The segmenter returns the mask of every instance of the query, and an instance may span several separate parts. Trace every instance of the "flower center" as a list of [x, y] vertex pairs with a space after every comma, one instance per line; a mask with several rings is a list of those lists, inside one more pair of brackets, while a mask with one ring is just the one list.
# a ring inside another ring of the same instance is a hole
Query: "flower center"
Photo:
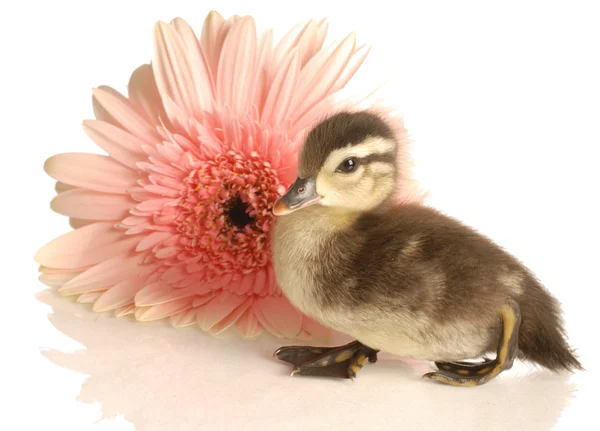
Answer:
[[226, 213], [227, 221], [231, 224], [241, 229], [253, 223], [256, 220], [248, 214], [248, 205], [244, 202], [242, 200], [238, 194], [228, 202], [227, 207]]
[[209, 272], [216, 275], [234, 271], [249, 273], [267, 264], [270, 256], [269, 232], [274, 218], [272, 208], [275, 201], [285, 190], [281, 184], [275, 171], [255, 152], [248, 158], [234, 152], [219, 155], [213, 161], [198, 161], [195, 169], [188, 175], [179, 202], [179, 213], [175, 221], [181, 240], [181, 245], [200, 265], [204, 264]]

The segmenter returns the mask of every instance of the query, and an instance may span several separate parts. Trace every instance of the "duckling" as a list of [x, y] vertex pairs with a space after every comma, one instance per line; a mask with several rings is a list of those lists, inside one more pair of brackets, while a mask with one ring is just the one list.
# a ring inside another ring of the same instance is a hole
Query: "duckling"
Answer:
[[[273, 242], [273, 262], [276, 279], [283, 292], [295, 307], [324, 326], [352, 337], [355, 341], [340, 347], [287, 346], [277, 350], [273, 356], [294, 366], [292, 375], [354, 378], [367, 362], [376, 362], [380, 350], [403, 357], [434, 362], [437, 369], [422, 377], [454, 386], [475, 386], [485, 384], [512, 366], [517, 357], [555, 371], [583, 369], [566, 339], [559, 303], [523, 264], [490, 239], [457, 220], [427, 206], [396, 203], [393, 198], [400, 172], [397, 164], [398, 146], [393, 130], [383, 116], [366, 111], [336, 113], [318, 124], [308, 133], [299, 153], [297, 178], [286, 193], [276, 201], [273, 209], [276, 219]], [[487, 359], [494, 352], [495, 359]]]

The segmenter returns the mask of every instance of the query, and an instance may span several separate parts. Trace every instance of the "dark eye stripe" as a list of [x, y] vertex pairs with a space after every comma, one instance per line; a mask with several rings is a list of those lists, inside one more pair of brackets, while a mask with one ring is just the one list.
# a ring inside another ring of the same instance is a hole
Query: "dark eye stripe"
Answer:
[[391, 152], [386, 152], [388, 153], [374, 154], [360, 158], [359, 159], [359, 160], [361, 164], [365, 164], [373, 162], [382, 162], [387, 163], [394, 164], [394, 154]]

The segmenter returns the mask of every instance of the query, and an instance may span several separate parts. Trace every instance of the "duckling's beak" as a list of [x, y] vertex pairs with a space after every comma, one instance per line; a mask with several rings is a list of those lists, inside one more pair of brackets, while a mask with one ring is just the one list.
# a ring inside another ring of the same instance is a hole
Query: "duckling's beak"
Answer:
[[316, 191], [316, 181], [314, 177], [303, 179], [298, 177], [287, 192], [274, 203], [273, 210], [274, 214], [278, 216], [285, 215], [302, 208], [318, 203], [320, 198]]

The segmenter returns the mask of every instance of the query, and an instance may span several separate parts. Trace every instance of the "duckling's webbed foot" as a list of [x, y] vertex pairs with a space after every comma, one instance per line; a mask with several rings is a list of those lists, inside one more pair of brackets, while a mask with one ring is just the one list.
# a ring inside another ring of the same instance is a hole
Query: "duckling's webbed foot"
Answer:
[[501, 310], [502, 323], [499, 344], [497, 350], [497, 357], [493, 360], [485, 360], [480, 363], [454, 362], [436, 362], [439, 371], [425, 374], [423, 377], [443, 383], [456, 386], [475, 386], [485, 384], [497, 376], [503, 371], [511, 368], [517, 353], [518, 341], [518, 335], [521, 317], [519, 308], [515, 301], [510, 300]]
[[278, 349], [274, 354], [276, 358], [294, 365], [294, 368], [291, 375], [335, 377], [338, 378], [354, 378], [362, 367], [368, 362], [372, 363], [377, 361], [377, 351], [368, 347], [357, 341], [355, 341], [346, 345], [338, 347], [289, 346]]

